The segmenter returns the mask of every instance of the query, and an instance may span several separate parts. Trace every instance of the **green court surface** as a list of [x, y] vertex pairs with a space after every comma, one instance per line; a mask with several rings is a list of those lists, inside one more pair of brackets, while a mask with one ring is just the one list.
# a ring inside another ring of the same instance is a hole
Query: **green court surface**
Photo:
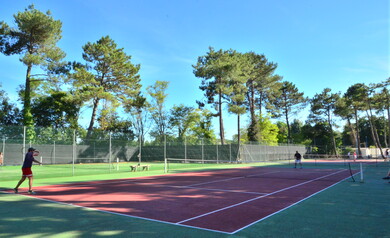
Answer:
[[[362, 182], [359, 175], [355, 176], [355, 182], [350, 179], [345, 180], [305, 200], [248, 227], [234, 234], [227, 234], [179, 226], [102, 212], [86, 208], [67, 205], [4, 192], [0, 193], [0, 237], [144, 237], [289, 237], [390, 237], [389, 228], [390, 206], [390, 183], [382, 179], [386, 174], [390, 164], [383, 163], [363, 164], [364, 176]], [[111, 165], [104, 164], [98, 165], [85, 165], [72, 168], [64, 165], [42, 166], [34, 166], [33, 170], [35, 175], [34, 186], [69, 183], [83, 181], [104, 180], [164, 174], [164, 165], [157, 163], [149, 163], [152, 168], [148, 171], [130, 172], [129, 164]], [[20, 167], [6, 166], [0, 168], [1, 190], [5, 191], [14, 187], [20, 177]], [[172, 166], [170, 170], [187, 171], [193, 169], [210, 169], [213, 165], [194, 165], [194, 167], [177, 164]], [[304, 167], [322, 166], [326, 167], [341, 166], [345, 168], [345, 164], [332, 165], [328, 164], [324, 165], [304, 163]], [[231, 167], [234, 165], [214, 165], [220, 168]], [[27, 180], [20, 188], [26, 190]], [[353, 169], [360, 167], [354, 164]], [[282, 166], [291, 166], [290, 163]], [[277, 166], [271, 164], [267, 166]]]

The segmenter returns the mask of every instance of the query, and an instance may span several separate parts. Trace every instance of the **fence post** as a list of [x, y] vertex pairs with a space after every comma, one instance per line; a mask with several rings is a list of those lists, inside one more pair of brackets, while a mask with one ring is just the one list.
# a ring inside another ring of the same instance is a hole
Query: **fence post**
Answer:
[[185, 163], [187, 163], [187, 147], [186, 140], [186, 136], [184, 136], [184, 149], [185, 149], [184, 153]]
[[112, 144], [111, 137], [111, 131], [109, 131], [109, 163], [110, 171], [111, 173], [112, 161], [112, 155], [111, 157], [112, 151], [112, 146], [111, 142]]
[[168, 171], [168, 163], [166, 155], [166, 135], [164, 135], [164, 173], [167, 173]]
[[229, 145], [229, 157], [230, 163], [232, 163], [231, 150], [231, 142]]
[[204, 140], [205, 139], [201, 138], [201, 154], [202, 164], [204, 164]]
[[3, 137], [3, 146], [2, 150], [3, 160], [2, 166], [4, 166], [5, 162], [5, 137]]
[[24, 153], [26, 150], [25, 151], [26, 141], [26, 126], [24, 126], [23, 129], [23, 143], [22, 154], [21, 152], [22, 156], [21, 155], [22, 159], [22, 165], [24, 161]]
[[53, 147], [54, 145], [53, 152], [53, 164], [56, 164], [56, 160], [55, 162], [56, 156], [56, 143], [54, 140]]
[[142, 152], [142, 143], [141, 134], [140, 134], [138, 139], [139, 141], [139, 146], [138, 161], [140, 165], [141, 163], [142, 158], [141, 160]]
[[216, 149], [217, 161], [217, 165], [219, 163], [219, 159], [218, 146], [218, 141], [216, 144]]
[[76, 130], [74, 130], [73, 137], [73, 146], [72, 161], [72, 175], [74, 176], [75, 169], [75, 165], [76, 149]]

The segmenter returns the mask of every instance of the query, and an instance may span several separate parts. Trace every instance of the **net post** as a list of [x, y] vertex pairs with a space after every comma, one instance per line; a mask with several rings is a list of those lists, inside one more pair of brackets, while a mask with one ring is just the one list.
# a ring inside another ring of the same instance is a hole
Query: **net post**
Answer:
[[117, 171], [119, 171], [119, 158], [118, 157], [116, 158], [117, 164]]
[[164, 173], [167, 173], [168, 169], [167, 166], [168, 168], [167, 163], [167, 158], [164, 158]]
[[363, 183], [364, 183], [364, 179], [363, 170], [362, 162], [360, 162], [360, 182]]

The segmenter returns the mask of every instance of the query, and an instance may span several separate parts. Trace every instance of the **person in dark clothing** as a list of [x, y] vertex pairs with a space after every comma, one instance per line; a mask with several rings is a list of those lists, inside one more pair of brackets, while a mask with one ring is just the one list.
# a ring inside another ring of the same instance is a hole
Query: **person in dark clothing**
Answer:
[[297, 151], [296, 152], [294, 156], [295, 158], [295, 164], [294, 168], [298, 167], [297, 166], [297, 164], [299, 164], [301, 169], [304, 167], [302, 167], [302, 163], [301, 161], [302, 157], [300, 153]]

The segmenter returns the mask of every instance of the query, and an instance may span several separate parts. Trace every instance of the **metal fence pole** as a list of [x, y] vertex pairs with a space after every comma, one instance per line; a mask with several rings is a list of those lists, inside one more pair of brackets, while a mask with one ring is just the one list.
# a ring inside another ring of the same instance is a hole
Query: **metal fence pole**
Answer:
[[166, 140], [166, 135], [164, 135], [164, 159], [168, 158], [167, 157], [167, 153]]
[[3, 146], [2, 150], [3, 160], [2, 166], [4, 166], [5, 162], [5, 139], [3, 136]]
[[111, 161], [112, 157], [111, 155], [112, 153], [112, 143], [111, 136], [111, 132], [109, 132], [109, 161], [110, 173], [112, 168], [112, 159]]
[[216, 149], [217, 161], [217, 165], [219, 163], [219, 159], [218, 146], [218, 141], [216, 144]]
[[204, 140], [202, 137], [201, 142], [201, 154], [202, 162], [204, 165]]
[[185, 148], [184, 155], [185, 163], [187, 163], [187, 149], [186, 138], [184, 135], [184, 150]]
[[27, 151], [25, 150], [26, 142], [26, 128], [24, 125], [23, 130], [23, 144], [22, 153], [21, 151], [22, 157], [21, 155], [22, 159], [22, 165], [24, 161], [24, 151]]
[[56, 160], [55, 162], [56, 156], [56, 143], [54, 140], [53, 147], [54, 145], [53, 150], [53, 164], [56, 164]]
[[72, 148], [73, 146], [72, 161], [72, 174], [74, 177], [75, 167], [76, 151], [76, 132], [74, 129], [73, 138], [73, 144]]
[[142, 149], [142, 143], [141, 136], [140, 134], [138, 139], [139, 141], [139, 146], [138, 161], [140, 165], [141, 163]]
[[229, 145], [229, 158], [231, 164], [232, 162], [232, 160], [231, 153], [232, 155], [231, 150], [231, 142]]
[[164, 135], [164, 173], [167, 173], [168, 171], [168, 164], [166, 154], [166, 135]]

